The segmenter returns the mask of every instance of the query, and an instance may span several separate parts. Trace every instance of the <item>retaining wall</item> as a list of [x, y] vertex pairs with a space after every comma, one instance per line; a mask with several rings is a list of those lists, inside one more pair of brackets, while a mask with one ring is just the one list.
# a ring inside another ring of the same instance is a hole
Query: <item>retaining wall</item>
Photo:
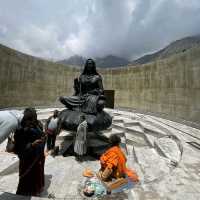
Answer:
[[[200, 48], [195, 48], [171, 57], [167, 59], [140, 66], [129, 66], [124, 68], [100, 70], [103, 77], [105, 89], [115, 90], [115, 107], [127, 107], [145, 112], [159, 113], [195, 122], [200, 123]], [[73, 92], [73, 79], [80, 73], [77, 69], [67, 66], [46, 61], [19, 53], [6, 47], [0, 47], [0, 54], [0, 107], [26, 106], [53, 105], [57, 97], [63, 95], [71, 95]]]

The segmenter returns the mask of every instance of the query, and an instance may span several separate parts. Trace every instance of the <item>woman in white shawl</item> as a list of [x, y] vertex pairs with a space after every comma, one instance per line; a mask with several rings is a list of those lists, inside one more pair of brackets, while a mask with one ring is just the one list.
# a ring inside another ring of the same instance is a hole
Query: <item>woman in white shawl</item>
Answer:
[[15, 132], [15, 131], [18, 127], [20, 123], [23, 116], [23, 112], [22, 111], [14, 110], [2, 110], [4, 111], [0, 111], [0, 144], [9, 136], [11, 132]]

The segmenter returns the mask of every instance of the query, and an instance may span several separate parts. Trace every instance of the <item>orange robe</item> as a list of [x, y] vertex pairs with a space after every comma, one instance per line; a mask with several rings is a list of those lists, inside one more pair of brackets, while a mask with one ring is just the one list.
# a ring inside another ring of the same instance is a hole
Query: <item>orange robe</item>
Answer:
[[123, 175], [126, 175], [132, 180], [135, 182], [138, 182], [139, 180], [139, 178], [135, 171], [127, 168], [126, 165], [126, 160], [127, 160], [124, 154], [120, 148], [119, 146], [114, 146], [109, 149], [100, 157], [101, 167], [104, 170], [106, 168], [112, 169], [113, 171], [113, 172], [112, 176], [115, 178], [120, 178], [125, 176]]

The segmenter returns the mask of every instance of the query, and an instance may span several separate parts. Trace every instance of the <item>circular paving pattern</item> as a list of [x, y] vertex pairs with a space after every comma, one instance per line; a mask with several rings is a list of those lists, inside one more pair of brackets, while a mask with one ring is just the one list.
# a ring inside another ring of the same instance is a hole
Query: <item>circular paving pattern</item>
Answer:
[[[154, 200], [161, 199], [200, 199], [200, 151], [197, 146], [200, 142], [200, 130], [178, 123], [152, 116], [138, 113], [119, 110], [116, 110], [106, 109], [113, 117], [112, 128], [101, 133], [107, 137], [111, 134], [116, 134], [120, 136], [122, 140], [121, 146], [126, 154], [128, 167], [135, 169], [140, 178], [140, 183], [135, 185], [133, 189], [120, 194], [116, 196], [109, 196], [109, 199], [150, 199]], [[40, 197], [52, 199], [69, 199], [82, 198], [78, 190], [81, 181], [83, 181], [82, 173], [85, 168], [89, 168], [97, 172], [99, 168], [99, 161], [95, 160], [87, 159], [83, 162], [77, 162], [73, 156], [65, 157], [61, 155], [55, 157], [47, 156], [45, 166], [45, 179], [46, 183], [45, 190]], [[18, 159], [16, 155], [11, 154], [4, 152], [6, 141], [0, 147], [0, 192], [0, 198], [7, 195], [11, 195], [15, 193], [18, 182]], [[38, 118], [44, 122], [52, 113], [54, 109], [50, 108], [48, 109], [42, 109], [38, 110]], [[58, 137], [56, 143], [61, 149], [66, 147], [65, 139], [71, 132], [63, 131]]]

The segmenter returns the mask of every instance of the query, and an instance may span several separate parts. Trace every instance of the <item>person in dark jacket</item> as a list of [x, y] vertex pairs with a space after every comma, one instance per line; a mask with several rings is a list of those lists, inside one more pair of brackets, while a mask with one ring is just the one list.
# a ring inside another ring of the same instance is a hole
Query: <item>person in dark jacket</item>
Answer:
[[35, 108], [25, 108], [24, 115], [21, 122], [21, 128], [17, 129], [14, 136], [15, 142], [15, 152], [19, 158], [19, 181], [17, 190], [15, 194], [30, 196], [37, 196], [43, 191], [44, 185], [44, 168], [45, 158], [44, 154], [45, 138], [43, 131], [43, 128], [41, 122], [37, 120], [37, 116]]

